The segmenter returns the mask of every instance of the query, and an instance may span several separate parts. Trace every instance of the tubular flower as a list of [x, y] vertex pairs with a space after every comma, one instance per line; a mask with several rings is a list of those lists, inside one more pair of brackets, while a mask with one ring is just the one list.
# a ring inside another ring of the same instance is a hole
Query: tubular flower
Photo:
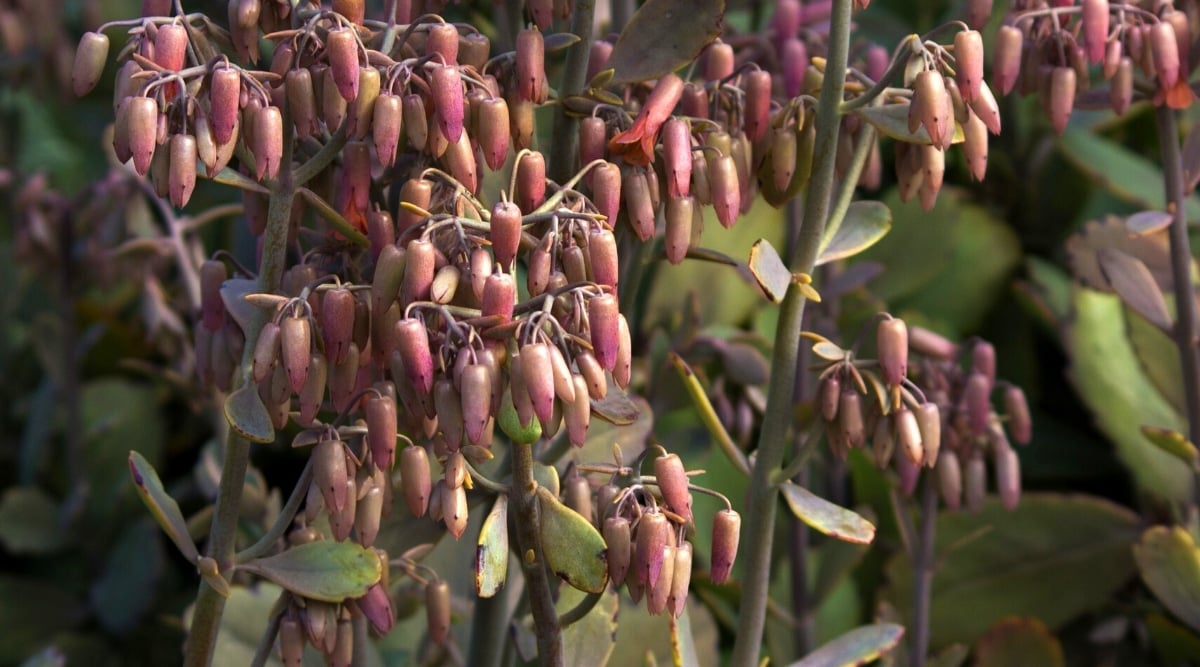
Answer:
[[630, 128], [614, 136], [609, 144], [610, 151], [615, 155], [622, 156], [628, 164], [639, 166], [647, 166], [653, 161], [654, 149], [661, 127], [669, 117], [682, 95], [684, 84], [678, 76], [672, 73], [660, 78], [634, 123]]

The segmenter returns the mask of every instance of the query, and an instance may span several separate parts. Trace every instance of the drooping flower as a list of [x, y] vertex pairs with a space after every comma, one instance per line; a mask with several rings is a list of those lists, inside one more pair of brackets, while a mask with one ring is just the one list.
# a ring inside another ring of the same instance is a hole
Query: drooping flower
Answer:
[[682, 96], [684, 83], [677, 75], [670, 73], [659, 79], [634, 123], [630, 128], [614, 136], [609, 145], [610, 151], [615, 155], [622, 156], [628, 164], [639, 166], [646, 166], [652, 162], [656, 143], [662, 126], [669, 117]]

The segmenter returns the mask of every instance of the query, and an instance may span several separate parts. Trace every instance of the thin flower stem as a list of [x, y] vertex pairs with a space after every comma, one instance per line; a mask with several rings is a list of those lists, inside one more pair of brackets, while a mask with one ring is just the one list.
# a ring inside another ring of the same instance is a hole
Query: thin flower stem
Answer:
[[[1181, 360], [1189, 438], [1193, 443], [1200, 442], [1200, 355], [1197, 348], [1197, 314], [1191, 275], [1192, 256], [1189, 243], [1182, 159], [1176, 115], [1172, 109], [1164, 105], [1156, 108], [1156, 118], [1168, 211], [1174, 216], [1169, 229], [1170, 256], [1177, 314], [1177, 322], [1174, 336]], [[1194, 467], [1191, 512], [1194, 517], [1200, 509], [1200, 468]]]
[[[234, 563], [239, 509], [249, 458], [249, 443], [230, 427], [227, 432], [221, 478], [209, 540], [208, 555], [216, 560], [223, 574], [228, 575]], [[285, 107], [283, 120], [284, 132], [280, 172], [271, 189], [268, 205], [268, 219], [257, 287], [259, 293], [273, 294], [278, 290], [284, 269], [288, 239], [288, 231], [295, 192], [292, 169], [292, 126]], [[225, 599], [202, 579], [195, 604], [191, 628], [185, 647], [184, 667], [206, 667], [211, 664], [224, 607]], [[249, 324], [240, 371], [233, 380], [239, 387], [249, 378], [258, 337], [270, 315], [263, 309], [255, 309]]]
[[[592, 31], [595, 0], [576, 0], [570, 30], [581, 39], [569, 48], [559, 98], [563, 99], [581, 93], [586, 83], [587, 68], [592, 42]], [[567, 181], [574, 172], [574, 166], [577, 160], [579, 119], [568, 114], [564, 105], [559, 105], [555, 115], [550, 156], [550, 171], [552, 179], [561, 183]]]
[[544, 666], [559, 667], [564, 664], [562, 637], [548, 576], [543, 557], [539, 531], [540, 519], [536, 493], [537, 485], [533, 478], [533, 465], [532, 444], [514, 444], [512, 493], [510, 498], [516, 519], [518, 550], [528, 589], [528, 596], [538, 642], [539, 663]]
[[[805, 300], [794, 282], [788, 289], [782, 305], [774, 343], [775, 363], [771, 378], [766, 410], [758, 443], [758, 453], [752, 473], [746, 527], [742, 537], [746, 548], [741, 614], [731, 665], [738, 667], [753, 667], [758, 664], [768, 601], [773, 537], [778, 488], [771, 479], [781, 466], [793, 420], [793, 401]], [[814, 168], [805, 201], [804, 217], [791, 267], [811, 275], [829, 212], [840, 124], [839, 105], [843, 99], [850, 33], [852, 0], [836, 0], [832, 7], [827, 67], [817, 112], [817, 135], [814, 150]]]
[[937, 489], [930, 476], [926, 476], [921, 494], [920, 518], [921, 522], [919, 543], [915, 548], [913, 564], [915, 586], [913, 604], [913, 626], [911, 630], [910, 656], [909, 663], [910, 667], [924, 667], [928, 651], [930, 630], [929, 623], [932, 584], [934, 573], [937, 512]]
[[270, 529], [254, 544], [236, 554], [234, 562], [241, 563], [258, 558], [266, 554], [284, 534], [294, 518], [306, 496], [313, 476], [314, 458], [310, 456], [300, 477], [295, 484], [291, 495]]

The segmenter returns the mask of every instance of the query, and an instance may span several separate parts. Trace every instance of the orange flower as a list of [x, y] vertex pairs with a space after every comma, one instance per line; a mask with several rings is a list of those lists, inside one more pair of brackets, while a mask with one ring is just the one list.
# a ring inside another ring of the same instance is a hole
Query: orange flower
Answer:
[[609, 149], [614, 155], [623, 157], [628, 164], [639, 166], [647, 166], [653, 161], [655, 145], [662, 126], [671, 114], [681, 97], [684, 85], [682, 80], [672, 72], [659, 79], [634, 123], [630, 128], [614, 136], [609, 144]]

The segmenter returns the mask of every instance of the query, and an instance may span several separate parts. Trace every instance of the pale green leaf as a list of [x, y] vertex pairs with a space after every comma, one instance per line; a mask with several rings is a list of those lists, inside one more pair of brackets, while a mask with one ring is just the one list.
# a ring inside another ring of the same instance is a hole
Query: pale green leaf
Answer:
[[692, 61], [706, 45], [719, 36], [725, 8], [725, 0], [648, 0], [635, 13], [618, 38], [606, 66], [616, 71], [611, 83], [622, 84], [655, 79]]
[[780, 488], [789, 507], [797, 518], [815, 530], [836, 539], [862, 544], [869, 544], [875, 537], [875, 526], [857, 513], [830, 502], [787, 480]]
[[368, 588], [378, 582], [381, 576], [381, 565], [376, 553], [353, 542], [318, 541], [290, 548], [276, 555], [242, 564], [237, 568], [265, 577], [299, 596], [327, 602], [341, 602], [347, 598], [357, 598], [365, 594]]
[[540, 516], [539, 526], [543, 555], [550, 570], [581, 591], [600, 594], [608, 582], [607, 565], [605, 556], [607, 548], [603, 538], [590, 521], [562, 503], [544, 487], [539, 487], [537, 493]]

